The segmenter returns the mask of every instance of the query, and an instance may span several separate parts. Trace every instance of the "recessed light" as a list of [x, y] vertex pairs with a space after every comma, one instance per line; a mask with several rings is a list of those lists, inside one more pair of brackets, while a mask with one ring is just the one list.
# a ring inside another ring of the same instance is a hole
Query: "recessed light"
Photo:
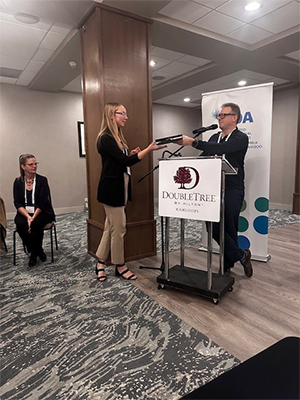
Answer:
[[69, 66], [73, 69], [77, 67], [77, 65], [76, 61], [70, 61], [69, 64]]
[[248, 81], [242, 80], [238, 82], [238, 85], [241, 86], [245, 86], [247, 82]]
[[153, 60], [150, 61], [150, 66], [152, 66], [152, 67], [156, 65], [156, 62]]
[[187, 97], [186, 99], [185, 97], [183, 101], [186, 102], [190, 102], [190, 98]]
[[35, 24], [39, 22], [40, 20], [37, 16], [24, 13], [20, 12], [18, 12], [14, 14], [15, 19], [20, 22], [28, 24]]
[[255, 1], [249, 3], [245, 6], [245, 10], [248, 11], [253, 11], [258, 9], [259, 7], [260, 9], [261, 4], [259, 2]]

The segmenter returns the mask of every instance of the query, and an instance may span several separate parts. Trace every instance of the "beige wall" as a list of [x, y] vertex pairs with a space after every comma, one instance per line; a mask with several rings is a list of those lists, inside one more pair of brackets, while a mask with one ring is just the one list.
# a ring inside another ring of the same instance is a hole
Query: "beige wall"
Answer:
[[18, 159], [20, 154], [29, 152], [34, 154], [39, 162], [38, 172], [48, 178], [51, 190], [53, 205], [57, 214], [67, 212], [83, 210], [86, 193], [86, 177], [85, 158], [79, 158], [77, 127], [77, 121], [83, 121], [82, 100], [80, 94], [66, 92], [58, 93], [51, 93], [32, 91], [25, 87], [6, 84], [0, 84], [0, 161], [1, 165], [0, 176], [0, 190], [4, 199], [9, 218], [16, 213], [13, 205], [12, 192], [13, 181], [19, 174]]
[[[77, 120], [82, 121], [83, 116], [82, 107], [82, 99], [80, 94], [66, 92], [56, 93], [50, 93], [31, 91], [24, 87], [0, 83], [0, 191], [4, 199], [8, 214], [10, 218], [16, 213], [12, 201], [12, 185], [15, 178], [19, 174], [18, 165], [18, 158], [21, 153], [28, 152], [34, 153], [40, 163], [39, 172], [48, 177], [51, 189], [54, 207], [57, 214], [62, 213], [83, 210], [85, 197], [87, 197], [85, 159], [79, 157], [77, 129]], [[270, 207], [291, 210], [295, 175], [296, 143], [299, 93], [298, 88], [274, 92], [273, 125], [271, 155], [271, 172]], [[153, 104], [153, 126], [154, 138], [183, 133], [192, 135], [191, 131], [201, 126], [201, 116], [199, 111], [187, 108]], [[195, 150], [190, 147], [182, 151], [183, 156], [195, 156]], [[158, 169], [154, 173], [154, 193], [157, 197], [157, 185]], [[162, 152], [154, 152], [154, 167]], [[177, 145], [169, 145], [168, 150], [173, 151], [177, 149]]]
[[292, 211], [293, 194], [295, 182], [295, 173], [296, 151], [298, 116], [299, 92], [299, 87], [288, 90], [275, 91], [274, 96], [272, 134], [271, 157], [270, 192], [270, 207]]

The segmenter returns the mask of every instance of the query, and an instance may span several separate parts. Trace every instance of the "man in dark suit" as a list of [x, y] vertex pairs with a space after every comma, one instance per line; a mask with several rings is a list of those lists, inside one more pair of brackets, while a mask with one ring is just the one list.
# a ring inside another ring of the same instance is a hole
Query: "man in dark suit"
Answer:
[[[250, 278], [253, 274], [250, 249], [243, 250], [239, 247], [237, 238], [239, 214], [243, 203], [244, 195], [244, 160], [248, 147], [248, 136], [236, 128], [241, 114], [239, 106], [233, 103], [224, 103], [217, 118], [221, 132], [212, 135], [208, 141], [205, 141], [195, 138], [184, 136], [182, 140], [176, 143], [186, 146], [191, 145], [195, 148], [203, 151], [202, 156], [224, 155], [230, 164], [237, 169], [237, 175], [227, 175], [225, 179], [225, 218], [224, 269], [227, 271], [234, 267], [234, 263], [240, 261], [244, 268], [245, 275]], [[220, 223], [213, 223], [213, 237], [219, 244], [220, 232]]]

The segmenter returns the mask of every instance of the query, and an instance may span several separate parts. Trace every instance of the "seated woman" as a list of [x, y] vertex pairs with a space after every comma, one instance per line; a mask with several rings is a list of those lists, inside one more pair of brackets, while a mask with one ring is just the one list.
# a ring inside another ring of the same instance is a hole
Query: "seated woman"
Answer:
[[14, 182], [13, 189], [14, 204], [17, 210], [17, 214], [15, 220], [17, 231], [22, 239], [24, 244], [27, 248], [28, 252], [31, 253], [29, 263], [29, 267], [33, 267], [37, 262], [37, 256], [42, 261], [46, 261], [46, 255], [43, 250], [42, 245], [44, 230], [45, 225], [55, 220], [55, 214], [51, 202], [50, 189], [48, 183], [47, 178], [36, 173], [38, 164], [34, 155], [30, 154], [24, 154], [19, 157], [20, 173], [20, 177], [16, 178]]

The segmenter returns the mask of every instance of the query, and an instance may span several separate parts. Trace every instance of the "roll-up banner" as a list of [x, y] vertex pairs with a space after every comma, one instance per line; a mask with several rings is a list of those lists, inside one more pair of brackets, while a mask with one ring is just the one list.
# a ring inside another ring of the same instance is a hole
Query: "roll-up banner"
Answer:
[[[241, 117], [238, 123], [238, 128], [243, 132], [247, 134], [249, 138], [249, 145], [245, 160], [245, 198], [239, 219], [238, 234], [238, 240], [239, 246], [243, 249], [250, 248], [253, 260], [266, 261], [269, 259], [268, 250], [268, 222], [269, 198], [271, 143], [272, 114], [273, 96], [273, 83], [264, 84], [232, 89], [207, 93], [203, 94], [202, 101], [202, 118], [203, 126], [207, 126], [216, 122], [216, 117], [221, 108], [222, 104], [230, 102], [238, 104], [241, 110]], [[202, 245], [206, 247], [207, 239], [205, 225], [203, 225], [202, 233]], [[208, 140], [211, 135], [210, 131], [202, 135], [202, 140]], [[215, 249], [218, 245], [215, 243]]]

